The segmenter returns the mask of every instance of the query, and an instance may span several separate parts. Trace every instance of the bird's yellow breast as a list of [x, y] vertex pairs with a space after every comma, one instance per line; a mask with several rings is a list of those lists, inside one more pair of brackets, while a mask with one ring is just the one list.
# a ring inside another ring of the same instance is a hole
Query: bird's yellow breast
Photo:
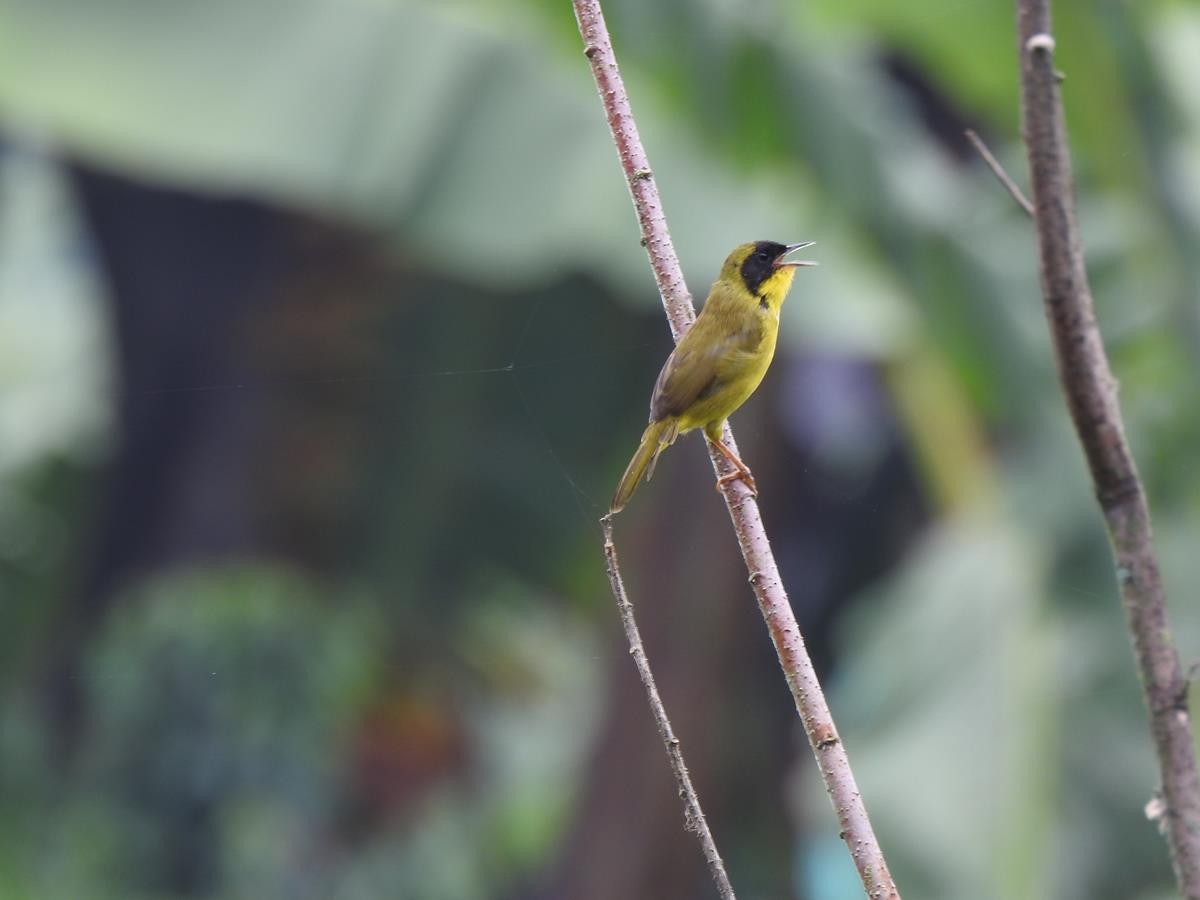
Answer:
[[681, 432], [719, 423], [726, 419], [750, 397], [762, 381], [771, 363], [776, 348], [779, 322], [778, 309], [749, 296], [729, 296], [727, 292], [714, 290], [704, 311], [712, 318], [710, 327], [713, 333], [722, 335], [724, 347], [716, 361], [714, 382], [710, 390], [696, 400], [679, 418]]

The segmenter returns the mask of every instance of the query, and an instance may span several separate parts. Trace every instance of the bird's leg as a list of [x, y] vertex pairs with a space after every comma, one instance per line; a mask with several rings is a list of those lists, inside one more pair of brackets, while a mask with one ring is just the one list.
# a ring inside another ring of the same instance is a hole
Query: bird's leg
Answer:
[[724, 443], [720, 438], [706, 433], [706, 437], [715, 448], [735, 467], [735, 471], [722, 475], [717, 479], [716, 488], [719, 492], [727, 484], [738, 479], [742, 480], [753, 496], [758, 497], [757, 486], [751, 472], [744, 462], [731, 450]]

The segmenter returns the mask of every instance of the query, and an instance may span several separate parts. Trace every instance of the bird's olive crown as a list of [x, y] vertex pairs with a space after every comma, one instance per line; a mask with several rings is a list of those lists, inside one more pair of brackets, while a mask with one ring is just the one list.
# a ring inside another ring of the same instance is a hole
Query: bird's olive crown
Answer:
[[742, 245], [733, 251], [726, 263], [726, 267], [738, 271], [747, 289], [753, 294], [757, 294], [762, 284], [773, 274], [778, 271], [774, 263], [787, 249], [786, 245], [770, 241], [758, 241]]

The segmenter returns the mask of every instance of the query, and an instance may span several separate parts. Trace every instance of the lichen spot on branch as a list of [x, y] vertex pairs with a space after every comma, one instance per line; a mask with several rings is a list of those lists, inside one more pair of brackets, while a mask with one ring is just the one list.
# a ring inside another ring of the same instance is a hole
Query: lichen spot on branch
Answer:
[[1049, 33], [1038, 33], [1031, 36], [1026, 43], [1026, 50], [1031, 53], [1041, 51], [1048, 53], [1053, 53], [1055, 49], [1056, 45], [1054, 38]]

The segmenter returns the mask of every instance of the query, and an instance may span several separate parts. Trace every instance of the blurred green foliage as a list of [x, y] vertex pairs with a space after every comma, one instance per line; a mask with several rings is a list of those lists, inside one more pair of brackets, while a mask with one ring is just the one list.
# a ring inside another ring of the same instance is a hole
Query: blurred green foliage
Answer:
[[[472, 898], [526, 896], [564, 848], [590, 762], [605, 751], [606, 672], [621, 665], [590, 522], [637, 434], [645, 392], [666, 346], [632, 213], [565, 1], [242, 0], [166, 5], [148, 0], [0, 0], [0, 121], [12, 146], [0, 161], [0, 570], [4, 706], [0, 726], [0, 896], [26, 898], [216, 896]], [[968, 0], [783, 3], [608, 0], [605, 8], [685, 270], [699, 295], [725, 250], [747, 237], [818, 238], [821, 263], [790, 300], [784, 329], [792, 354], [862, 359], [878, 371], [935, 513], [900, 564], [866, 591], [837, 625], [830, 696], [876, 825], [906, 897], [1092, 900], [1170, 896], [1165, 848], [1140, 811], [1155, 789], [1153, 761], [1098, 515], [1057, 389], [1040, 307], [1029, 224], [957, 138], [963, 124], [979, 129], [1020, 182], [1014, 39], [1009, 7]], [[88, 725], [62, 774], [37, 687], [57, 638], [98, 464], [115, 442], [102, 277], [53, 160], [57, 153], [199, 192], [245, 194], [365, 229], [404, 264], [413, 301], [383, 332], [397, 352], [371, 372], [409, 403], [398, 417], [382, 392], [358, 488], [365, 522], [336, 577], [270, 564], [168, 571], [127, 589], [81, 652]], [[1187, 662], [1198, 653], [1200, 379], [1200, 9], [1187, 2], [1055, 4], [1058, 51], [1094, 293], [1154, 512], [1180, 652]], [[803, 746], [795, 743], [793, 891], [799, 898], [859, 895]], [[734, 883], [773, 884], [756, 846], [730, 822], [717, 832], [735, 862]], [[782, 396], [755, 401], [784, 423], [803, 418]], [[641, 501], [643, 517], [667, 489], [665, 473]], [[668, 591], [643, 558], [633, 576]], [[642, 332], [619, 319], [629, 308], [647, 318]], [[778, 785], [755, 802], [778, 804]]]

